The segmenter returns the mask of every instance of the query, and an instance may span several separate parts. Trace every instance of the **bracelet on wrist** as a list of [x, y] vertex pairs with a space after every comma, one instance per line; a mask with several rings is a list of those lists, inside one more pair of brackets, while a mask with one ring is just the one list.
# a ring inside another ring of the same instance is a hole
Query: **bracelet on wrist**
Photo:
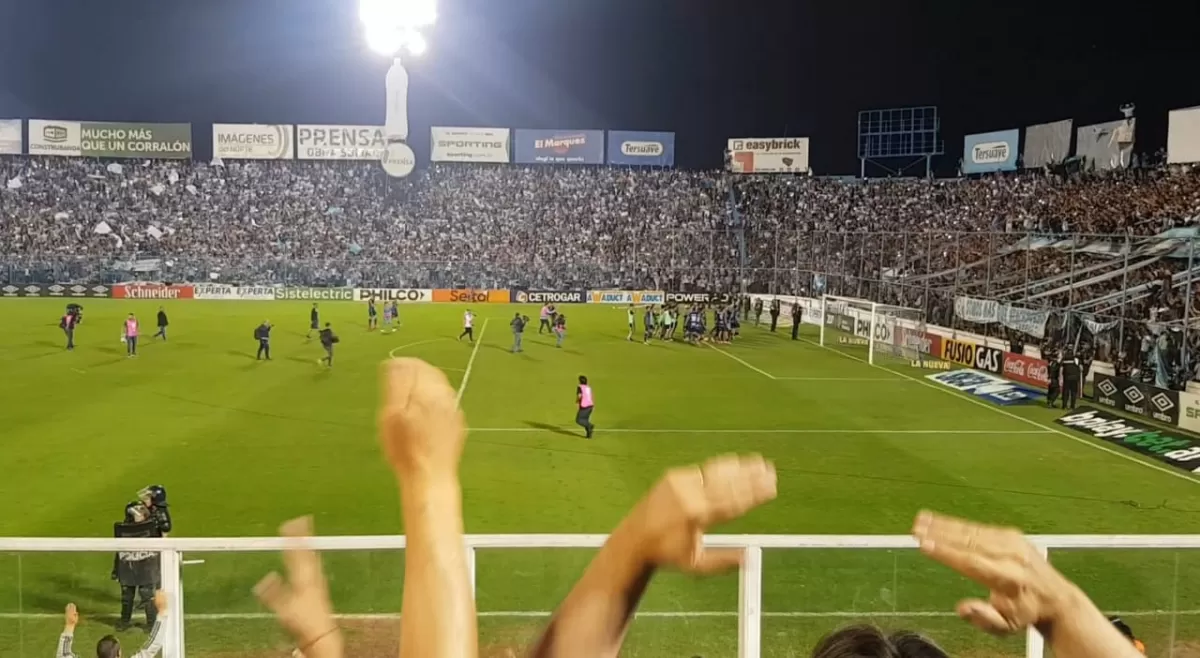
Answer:
[[339, 627], [335, 626], [334, 627], [320, 634], [313, 639], [301, 645], [293, 652], [293, 656], [300, 656], [301, 658], [304, 656], [304, 652], [325, 638], [339, 631]]

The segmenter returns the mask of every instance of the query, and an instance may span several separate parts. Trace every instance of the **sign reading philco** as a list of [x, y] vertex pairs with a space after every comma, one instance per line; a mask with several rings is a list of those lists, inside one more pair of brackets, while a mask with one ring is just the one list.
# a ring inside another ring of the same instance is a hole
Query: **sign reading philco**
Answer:
[[315, 160], [369, 160], [382, 161], [387, 153], [387, 142], [383, 128], [378, 126], [310, 125], [298, 125], [297, 130], [297, 158]]
[[112, 298], [123, 299], [194, 299], [194, 287], [190, 285], [139, 283], [137, 284], [121, 284], [112, 287]]
[[289, 124], [213, 124], [213, 157], [223, 159], [291, 159], [295, 157], [294, 128]]
[[184, 123], [135, 123], [56, 121], [34, 119], [29, 121], [29, 144], [30, 154], [41, 155], [87, 157], [189, 159], [192, 152], [191, 125]]
[[111, 296], [111, 287], [106, 285], [66, 284], [29, 284], [21, 285], [7, 284], [0, 287], [0, 297], [57, 297], [80, 298], [106, 298]]
[[727, 146], [729, 153], [731, 171], [740, 174], [767, 173], [806, 173], [809, 169], [809, 138], [735, 138], [728, 140]]
[[431, 162], [463, 162], [506, 163], [510, 161], [509, 150], [510, 130], [506, 128], [472, 128], [450, 127], [431, 127]]
[[1097, 409], [1083, 407], [1077, 411], [1057, 419], [1055, 423], [1078, 430], [1094, 437], [1126, 448], [1187, 472], [1200, 473], [1200, 439], [1182, 436], [1165, 430], [1161, 430]]
[[558, 131], [548, 130], [525, 130], [517, 129], [515, 133], [515, 141], [514, 162], [525, 164], [604, 164], [604, 132], [599, 130]]
[[371, 300], [385, 302], [415, 303], [432, 301], [432, 289], [397, 289], [375, 288], [355, 288], [354, 293], [354, 298], [359, 301], [367, 301]]
[[673, 167], [675, 159], [675, 132], [609, 131], [607, 139], [607, 160], [610, 165]]
[[275, 300], [334, 301], [353, 301], [355, 297], [355, 289], [349, 288], [275, 288]]

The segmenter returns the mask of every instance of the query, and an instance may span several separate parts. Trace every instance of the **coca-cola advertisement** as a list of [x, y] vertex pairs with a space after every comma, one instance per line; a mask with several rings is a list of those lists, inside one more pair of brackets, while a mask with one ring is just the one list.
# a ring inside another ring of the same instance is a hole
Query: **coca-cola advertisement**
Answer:
[[177, 299], [194, 299], [194, 286], [188, 285], [145, 283], [131, 283], [112, 286], [112, 297], [122, 299], [172, 300]]
[[1003, 360], [1003, 375], [1008, 379], [1033, 386], [1045, 388], [1049, 386], [1048, 371], [1048, 364], [1045, 360], [1009, 352]]

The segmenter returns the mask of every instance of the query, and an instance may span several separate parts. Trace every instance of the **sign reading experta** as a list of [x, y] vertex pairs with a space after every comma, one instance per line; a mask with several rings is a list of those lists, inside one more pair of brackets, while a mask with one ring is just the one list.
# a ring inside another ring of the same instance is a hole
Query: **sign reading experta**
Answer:
[[29, 121], [29, 154], [76, 157], [144, 158], [187, 159], [192, 155], [191, 125], [184, 123], [135, 123], [56, 121], [34, 119]]
[[806, 173], [809, 169], [809, 138], [735, 138], [729, 139], [727, 144], [730, 160], [730, 170], [735, 173], [745, 174], [762, 173]]

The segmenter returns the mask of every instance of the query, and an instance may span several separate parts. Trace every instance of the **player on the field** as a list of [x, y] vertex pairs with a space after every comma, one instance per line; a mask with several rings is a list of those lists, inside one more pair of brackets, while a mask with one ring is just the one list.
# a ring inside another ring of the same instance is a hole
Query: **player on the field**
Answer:
[[458, 337], [459, 342], [465, 336], [469, 338], [470, 342], [474, 343], [473, 334], [473, 326], [474, 316], [470, 309], [467, 309], [464, 314], [464, 328], [462, 332]]
[[164, 307], [160, 306], [160, 307], [157, 313], [157, 326], [158, 330], [152, 337], [152, 339], [161, 336], [165, 342], [167, 339], [166, 331], [169, 323]]
[[327, 322], [324, 328], [320, 330], [319, 335], [321, 344], [325, 351], [326, 355], [318, 360], [319, 364], [324, 363], [332, 368], [333, 354], [333, 345], [341, 341], [334, 333], [331, 328], [331, 324]]
[[[376, 330], [378, 321], [376, 308], [374, 299], [370, 299], [368, 303], [368, 331]], [[385, 311], [386, 313], [386, 306]]]
[[130, 313], [124, 324], [124, 338], [127, 348], [127, 357], [137, 357], [137, 344], [139, 332], [139, 324], [133, 313]]
[[312, 339], [312, 333], [315, 331], [319, 332], [320, 330], [318, 304], [314, 302], [310, 314], [310, 328], [306, 336], [307, 341]]
[[384, 325], [383, 332], [388, 333], [393, 333], [395, 330], [393, 326], [393, 323], [398, 313], [397, 302], [393, 302], [391, 303], [385, 303], [383, 309], [383, 323]]
[[565, 314], [555, 314], [554, 332], [556, 336], [556, 348], [561, 348], [565, 338], [566, 328], [566, 323]]
[[653, 306], [647, 306], [644, 313], [643, 318], [644, 332], [643, 343], [648, 345], [650, 340], [653, 336], [655, 327], [655, 316]]
[[577, 387], [577, 410], [576, 423], [584, 428], [586, 433], [585, 438], [592, 438], [594, 430], [594, 425], [589, 421], [594, 407], [594, 400], [592, 390], [588, 382], [587, 377], [582, 375], [578, 377], [579, 384]]
[[627, 340], [631, 342], [635, 331], [636, 320], [635, 317], [635, 306], [631, 304], [627, 310], [628, 331]]
[[73, 341], [75, 329], [77, 322], [77, 316], [68, 312], [62, 316], [59, 325], [64, 332], [67, 340], [66, 347], [67, 351], [73, 351], [74, 345]]

